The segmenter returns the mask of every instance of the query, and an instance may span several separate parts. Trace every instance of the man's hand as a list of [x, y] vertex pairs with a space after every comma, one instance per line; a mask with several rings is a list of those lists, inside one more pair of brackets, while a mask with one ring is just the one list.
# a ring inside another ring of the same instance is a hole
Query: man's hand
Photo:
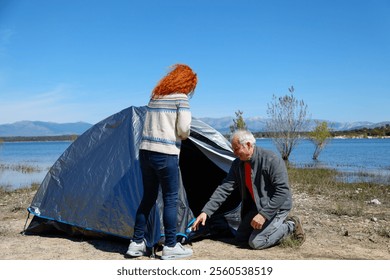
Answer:
[[251, 222], [251, 226], [255, 229], [262, 229], [263, 225], [266, 221], [266, 220], [261, 214], [257, 214], [252, 220]]
[[207, 214], [203, 212], [197, 217], [197, 218], [193, 224], [191, 228], [191, 230], [195, 231], [199, 229], [199, 225], [201, 222], [202, 226], [205, 226], [205, 223], [207, 219]]

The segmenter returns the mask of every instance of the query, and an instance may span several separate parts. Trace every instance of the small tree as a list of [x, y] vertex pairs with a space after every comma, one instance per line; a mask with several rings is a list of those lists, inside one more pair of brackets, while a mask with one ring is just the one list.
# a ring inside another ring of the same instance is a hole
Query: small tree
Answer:
[[329, 124], [325, 121], [319, 122], [321, 121], [316, 121], [316, 126], [313, 131], [312, 130], [309, 134], [309, 139], [313, 142], [315, 146], [315, 150], [313, 154], [313, 160], [317, 160], [321, 152], [325, 147], [326, 146], [331, 135], [328, 125]]
[[233, 133], [235, 130], [240, 129], [247, 129], [247, 127], [242, 115], [243, 115], [243, 112], [239, 110], [235, 112], [236, 117], [237, 118], [233, 119], [233, 125], [230, 126], [230, 131]]
[[284, 160], [288, 160], [291, 153], [300, 140], [300, 133], [306, 129], [309, 121], [306, 119], [307, 111], [307, 106], [303, 100], [297, 100], [293, 94], [294, 92], [294, 87], [292, 86], [288, 89], [290, 94], [278, 98], [273, 94], [273, 101], [268, 106], [267, 112], [269, 119], [266, 124], [267, 129], [277, 149]]

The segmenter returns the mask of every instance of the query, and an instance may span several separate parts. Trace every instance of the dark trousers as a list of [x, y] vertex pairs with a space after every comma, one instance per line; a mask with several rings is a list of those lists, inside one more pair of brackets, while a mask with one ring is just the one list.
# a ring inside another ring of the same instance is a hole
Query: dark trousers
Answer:
[[256, 249], [264, 249], [272, 246], [278, 243], [283, 238], [289, 234], [293, 232], [293, 226], [292, 222], [285, 222], [286, 219], [289, 213], [289, 210], [279, 210], [273, 219], [267, 220], [261, 229], [253, 229], [250, 224], [254, 216], [258, 214], [258, 211], [255, 209], [250, 209], [247, 213], [243, 215], [242, 220], [236, 234], [236, 242], [239, 244], [248, 244], [251, 248]]
[[155, 205], [159, 190], [159, 186], [161, 186], [164, 205], [163, 212], [163, 219], [165, 238], [165, 245], [171, 247], [176, 245], [177, 208], [179, 171], [178, 156], [176, 155], [171, 155], [149, 151], [141, 150], [139, 156], [143, 182], [144, 191], [142, 200], [136, 214], [136, 219], [134, 229], [133, 241], [138, 243], [142, 241], [144, 237], [144, 233], [146, 225], [151, 209]]

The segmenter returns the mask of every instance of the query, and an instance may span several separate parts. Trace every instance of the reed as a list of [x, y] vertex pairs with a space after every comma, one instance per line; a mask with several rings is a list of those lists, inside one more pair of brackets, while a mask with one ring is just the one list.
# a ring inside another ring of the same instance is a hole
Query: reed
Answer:
[[358, 201], [365, 201], [373, 197], [381, 198], [387, 201], [389, 200], [390, 190], [390, 182], [385, 183], [376, 183], [370, 180], [364, 180], [364, 176], [372, 176], [368, 174], [359, 174], [362, 176], [360, 181], [356, 182], [351, 182], [339, 180], [341, 173], [333, 169], [309, 168], [298, 168], [288, 167], [288, 171], [291, 187], [298, 191], [303, 191], [315, 195], [321, 195], [329, 196], [336, 200], [341, 200], [346, 199]]

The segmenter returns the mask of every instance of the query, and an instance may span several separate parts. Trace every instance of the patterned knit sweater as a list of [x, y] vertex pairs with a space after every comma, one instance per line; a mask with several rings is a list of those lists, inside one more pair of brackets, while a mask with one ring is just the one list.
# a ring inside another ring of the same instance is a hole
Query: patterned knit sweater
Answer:
[[178, 93], [168, 95], [150, 100], [147, 108], [140, 147], [140, 149], [158, 152], [168, 154], [178, 155], [180, 151], [181, 140], [187, 139], [190, 133], [191, 115], [188, 98], [186, 94]]

